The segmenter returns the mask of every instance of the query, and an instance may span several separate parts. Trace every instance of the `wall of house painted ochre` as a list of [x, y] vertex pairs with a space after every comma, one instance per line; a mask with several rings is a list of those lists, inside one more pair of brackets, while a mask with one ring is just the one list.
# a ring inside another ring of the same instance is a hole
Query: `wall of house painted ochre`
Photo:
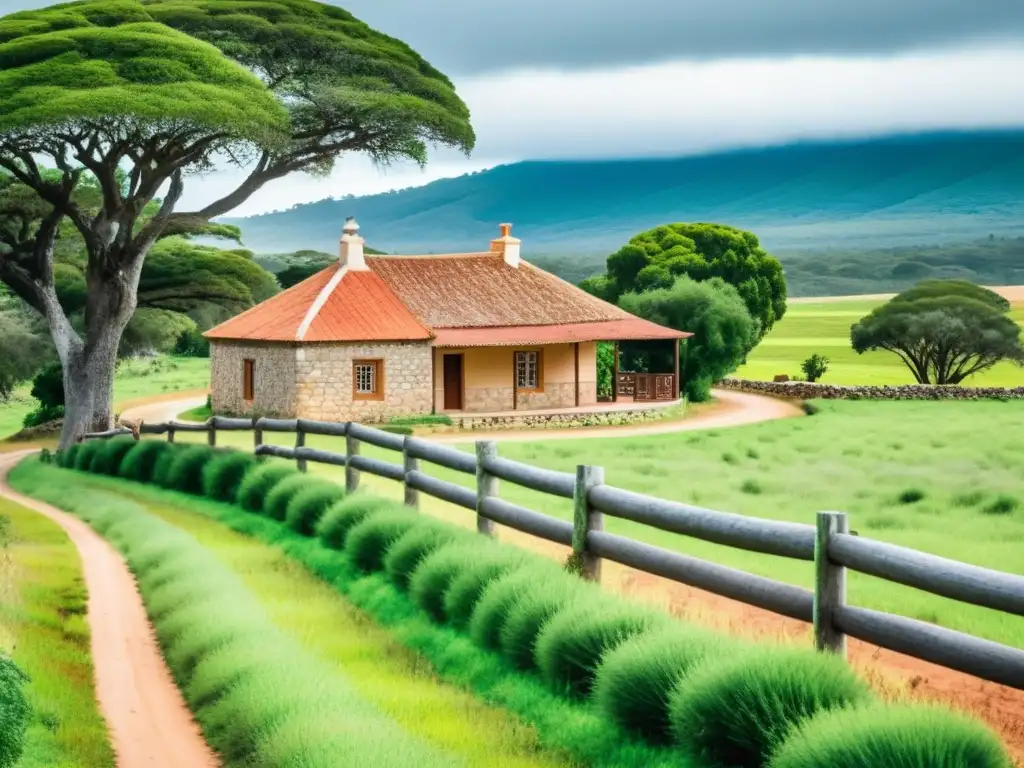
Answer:
[[[514, 402], [517, 409], [567, 408], [575, 406], [575, 369], [573, 344], [511, 347], [472, 347], [460, 349], [436, 349], [434, 392], [437, 411], [444, 411], [444, 354], [461, 354], [463, 358], [464, 411], [486, 412], [512, 410]], [[516, 351], [541, 351], [542, 386], [540, 391], [520, 391], [513, 399], [514, 370], [514, 355]], [[579, 365], [580, 406], [595, 405], [597, 399], [596, 342], [580, 342]]]

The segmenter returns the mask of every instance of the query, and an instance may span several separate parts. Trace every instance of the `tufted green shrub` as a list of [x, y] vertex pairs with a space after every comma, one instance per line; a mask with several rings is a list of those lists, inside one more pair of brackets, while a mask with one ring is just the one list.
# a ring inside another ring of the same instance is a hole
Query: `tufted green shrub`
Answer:
[[674, 739], [696, 763], [711, 768], [764, 765], [775, 747], [801, 722], [823, 711], [869, 702], [871, 698], [866, 685], [844, 661], [832, 655], [781, 647], [761, 647], [752, 649], [725, 663], [703, 665], [674, 690], [670, 698], [669, 717]]
[[405, 533], [389, 550], [384, 561], [385, 570], [396, 586], [403, 590], [408, 589], [410, 577], [422, 560], [428, 555], [444, 545], [471, 535], [445, 524], [425, 518], [422, 522]]
[[201, 494], [203, 489], [203, 470], [214, 455], [209, 447], [196, 445], [182, 448], [174, 458], [166, 472], [162, 477], [164, 487], [186, 493], [197, 495]]
[[298, 475], [298, 471], [289, 465], [269, 462], [258, 465], [245, 474], [239, 485], [236, 499], [238, 504], [245, 510], [258, 513], [263, 511], [265, 502], [268, 495], [275, 486], [286, 478]]
[[976, 720], [937, 706], [880, 705], [830, 710], [817, 714], [792, 731], [775, 751], [769, 763], [769, 768], [881, 768], [885, 767], [936, 768], [1010, 768], [1012, 761], [996, 735]]
[[705, 660], [715, 661], [734, 651], [739, 644], [720, 635], [673, 622], [663, 629], [654, 630], [628, 640], [604, 655], [596, 673], [592, 695], [603, 712], [625, 730], [634, 732], [655, 743], [667, 743], [671, 737], [668, 711], [670, 694]]
[[344, 498], [345, 494], [342, 487], [332, 482], [311, 480], [309, 485], [291, 498], [286, 508], [285, 520], [288, 526], [300, 534], [306, 536], [313, 536], [319, 521], [331, 506]]
[[30, 720], [31, 710], [23, 687], [30, 681], [10, 657], [0, 650], [0, 768], [12, 768], [18, 764], [23, 752], [26, 731]]
[[365, 519], [378, 513], [402, 508], [399, 503], [361, 493], [355, 493], [330, 507], [317, 524], [316, 533], [324, 545], [332, 549], [339, 550], [344, 549], [349, 532]]
[[451, 581], [443, 596], [444, 617], [456, 628], [463, 629], [468, 626], [474, 609], [487, 585], [504, 574], [519, 569], [529, 559], [529, 555], [511, 547], [495, 546], [480, 550], [477, 542], [478, 553], [467, 560]]
[[99, 446], [95, 453], [90, 466], [90, 471], [97, 474], [115, 476], [119, 474], [121, 464], [125, 457], [137, 444], [133, 437], [117, 437], [109, 440], [101, 441]]
[[524, 592], [552, 577], [551, 571], [531, 564], [496, 578], [485, 587], [473, 610], [469, 625], [470, 636], [477, 645], [488, 650], [499, 650], [501, 631], [512, 606]]
[[161, 487], [171, 487], [170, 482], [170, 476], [174, 463], [182, 452], [189, 449], [189, 445], [169, 444], [166, 450], [158, 455], [153, 466], [151, 478], [152, 483]]
[[173, 445], [156, 439], [142, 439], [131, 448], [122, 461], [119, 471], [121, 477], [138, 482], [145, 483], [154, 482], [154, 471], [159, 458], [173, 451]]
[[409, 594], [412, 601], [437, 621], [445, 620], [444, 603], [444, 594], [454, 579], [472, 560], [480, 555], [480, 549], [488, 544], [484, 541], [461, 540], [453, 542], [440, 547], [422, 559], [409, 578]]
[[304, 474], [296, 474], [283, 479], [274, 486], [267, 495], [261, 512], [271, 518], [283, 522], [286, 518], [288, 504], [295, 496], [309, 485], [310, 479]]
[[595, 593], [599, 594], [599, 588], [581, 581], [567, 574], [559, 574], [557, 578], [548, 578], [516, 593], [516, 597], [509, 607], [500, 632], [499, 642], [502, 655], [513, 665], [522, 669], [536, 669], [536, 663], [534, 654], [537, 637], [545, 623], [560, 610], [581, 600], [590, 600]]
[[365, 572], [375, 572], [383, 569], [383, 560], [389, 549], [401, 536], [421, 522], [421, 517], [413, 511], [401, 507], [383, 511], [367, 516], [350, 530], [345, 540], [344, 551], [356, 567]]
[[74, 468], [79, 471], [90, 472], [93, 460], [102, 445], [99, 440], [91, 440], [80, 443], [77, 451], [74, 457]]
[[239, 488], [245, 476], [257, 467], [258, 461], [253, 455], [239, 451], [229, 451], [212, 457], [202, 469], [202, 491], [206, 497], [219, 501], [230, 503], [234, 503], [237, 499]]
[[76, 443], [69, 447], [66, 451], [57, 452], [57, 462], [60, 467], [64, 468], [75, 469], [75, 458], [80, 448], [80, 445]]
[[556, 612], [543, 626], [537, 637], [535, 649], [535, 662], [548, 682], [556, 691], [564, 691], [572, 695], [581, 695], [590, 692], [596, 670], [604, 655], [629, 639], [648, 631], [657, 624], [665, 625], [669, 620], [663, 615], [632, 603], [621, 601], [603, 595], [598, 599], [591, 599], [570, 605]]

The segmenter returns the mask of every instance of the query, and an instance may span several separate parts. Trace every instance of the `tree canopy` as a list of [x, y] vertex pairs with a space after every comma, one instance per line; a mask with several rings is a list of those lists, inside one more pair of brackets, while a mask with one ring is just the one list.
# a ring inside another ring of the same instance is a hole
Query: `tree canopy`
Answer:
[[657, 288], [640, 293], [629, 293], [621, 297], [620, 304], [625, 310], [656, 323], [689, 331], [695, 335], [685, 341], [685, 353], [681, 359], [680, 374], [685, 385], [687, 396], [691, 401], [704, 401], [709, 398], [712, 384], [735, 370], [758, 341], [759, 324], [753, 319], [737, 289], [718, 277], [698, 282], [688, 277], [680, 277], [668, 288]]
[[900, 294], [874, 310], [850, 329], [853, 349], [859, 353], [879, 349], [894, 352], [907, 366], [919, 384], [956, 385], [1006, 359], [1024, 365], [1024, 345], [1021, 338], [1021, 328], [1008, 314], [1009, 302], [988, 289], [960, 280], [927, 280]]
[[606, 274], [583, 281], [582, 288], [606, 300], [616, 303], [623, 294], [670, 288], [681, 275], [697, 281], [718, 277], [735, 287], [753, 318], [759, 323], [759, 337], [763, 336], [784, 315], [786, 308], [786, 284], [780, 262], [765, 251], [754, 234], [727, 225], [699, 223], [676, 223], [665, 225], [640, 233], [607, 259]]
[[[46, 319], [70, 390], [62, 445], [91, 425], [100, 428], [111, 423], [113, 368], [122, 333], [138, 305], [137, 292], [147, 254], [160, 237], [202, 231], [224, 233], [212, 220], [236, 207], [269, 182], [295, 172], [325, 175], [344, 152], [362, 152], [381, 164], [405, 157], [424, 164], [428, 145], [445, 145], [469, 152], [475, 141], [467, 110], [449, 80], [403, 43], [375, 31], [339, 8], [312, 0], [83, 0], [0, 17], [0, 192], [0, 279]], [[228, 165], [244, 170], [238, 188], [195, 211], [177, 211], [187, 177]], [[73, 324], [62, 306], [56, 284], [75, 285], [74, 265], [58, 258], [60, 229], [72, 226], [80, 237], [85, 254], [81, 324]], [[167, 295], [150, 296], [150, 309], [167, 310]]]

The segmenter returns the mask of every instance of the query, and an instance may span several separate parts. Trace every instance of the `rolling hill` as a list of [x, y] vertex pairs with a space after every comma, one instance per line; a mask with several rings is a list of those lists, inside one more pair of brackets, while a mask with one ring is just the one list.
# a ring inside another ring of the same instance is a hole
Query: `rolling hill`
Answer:
[[259, 252], [290, 251], [307, 248], [333, 252], [344, 217], [356, 215], [369, 242], [386, 251], [416, 253], [482, 248], [495, 233], [498, 221], [514, 221], [526, 254], [571, 258], [605, 256], [639, 230], [670, 221], [717, 221], [754, 230], [769, 249], [779, 252], [837, 248], [858, 250], [925, 243], [935, 244], [1024, 234], [1024, 134], [1023, 130], [912, 135], [857, 141], [807, 143], [669, 159], [574, 162], [522, 162], [388, 194], [315, 202], [280, 212], [229, 221], [242, 226], [247, 247]]

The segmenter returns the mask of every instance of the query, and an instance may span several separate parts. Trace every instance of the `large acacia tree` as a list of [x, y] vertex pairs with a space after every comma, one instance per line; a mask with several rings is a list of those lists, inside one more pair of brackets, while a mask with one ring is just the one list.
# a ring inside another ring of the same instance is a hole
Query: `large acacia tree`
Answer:
[[[62, 447], [85, 431], [111, 426], [113, 373], [121, 334], [136, 308], [138, 284], [146, 255], [161, 236], [194, 231], [243, 202], [269, 182], [295, 172], [326, 174], [344, 152], [362, 152], [383, 163], [404, 157], [424, 163], [428, 145], [441, 144], [469, 151], [475, 142], [467, 110], [448, 79], [401, 42], [374, 31], [343, 10], [310, 0], [84, 0], [0, 17], [0, 172], [31, 194], [13, 194], [0, 208], [0, 279], [45, 318], [62, 364], [67, 406]], [[83, 331], [76, 332], [58, 299], [54, 278], [54, 252], [65, 221], [81, 236], [87, 256]], [[239, 187], [199, 210], [177, 211], [188, 176], [212, 171], [223, 163], [246, 169]], [[86, 177], [96, 180], [96, 203], [84, 205], [80, 190]], [[160, 195], [160, 208], [147, 216], [146, 208]]]

